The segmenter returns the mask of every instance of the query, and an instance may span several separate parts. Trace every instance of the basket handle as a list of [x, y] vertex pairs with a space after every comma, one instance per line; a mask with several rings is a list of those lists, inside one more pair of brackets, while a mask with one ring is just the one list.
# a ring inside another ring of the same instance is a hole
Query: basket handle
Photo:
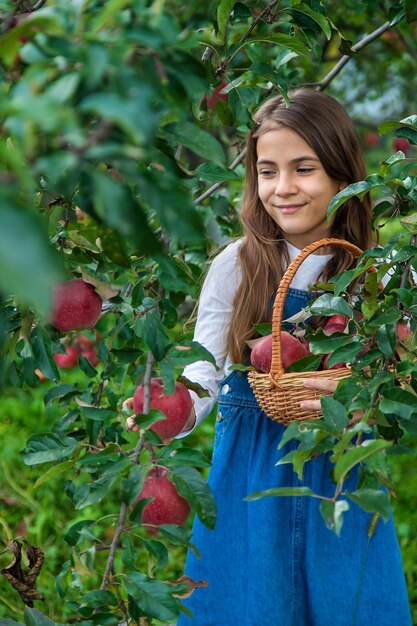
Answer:
[[285, 300], [289, 286], [294, 277], [296, 272], [306, 258], [320, 248], [328, 246], [333, 246], [345, 248], [354, 258], [358, 258], [362, 254], [362, 250], [353, 244], [345, 240], [334, 238], [324, 238], [305, 247], [295, 258], [289, 265], [280, 282], [276, 295], [273, 308], [272, 323], [272, 357], [270, 375], [271, 382], [275, 385], [277, 380], [285, 373], [282, 361], [281, 338], [281, 327]]

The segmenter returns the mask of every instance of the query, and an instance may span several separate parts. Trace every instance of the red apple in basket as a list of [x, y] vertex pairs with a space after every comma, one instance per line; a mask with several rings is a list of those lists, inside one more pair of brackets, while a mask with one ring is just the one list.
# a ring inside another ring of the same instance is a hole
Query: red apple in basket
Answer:
[[[327, 335], [331, 335], [336, 332], [342, 332], [345, 330], [347, 323], [347, 318], [343, 315], [337, 314], [330, 317], [327, 321], [323, 328], [323, 332]], [[326, 353], [323, 357], [321, 362], [323, 369], [337, 369], [346, 366], [346, 363], [337, 363], [329, 367], [327, 364], [330, 355]]]
[[[282, 359], [284, 370], [288, 368], [292, 363], [308, 355], [309, 353], [308, 347], [299, 340], [289, 333], [285, 331], [281, 331], [281, 343]], [[272, 354], [272, 335], [268, 335], [261, 338], [254, 346], [251, 352], [251, 363], [257, 370], [268, 374], [271, 368]]]
[[[165, 394], [163, 384], [161, 378], [152, 378], [150, 385], [150, 408], [157, 409], [161, 411], [167, 418], [155, 423], [150, 427], [161, 437], [162, 440], [174, 437], [180, 433], [186, 424], [192, 409], [192, 400], [188, 389], [181, 383], [177, 381], [175, 384], [175, 390], [173, 394]], [[139, 385], [135, 391], [133, 398], [133, 409], [136, 414], [143, 412], [144, 400], [144, 385]]]
[[134, 505], [135, 506], [140, 500], [153, 497], [152, 501], [146, 504], [142, 512], [142, 523], [152, 535], [158, 532], [158, 526], [162, 524], [169, 524], [184, 525], [190, 512], [190, 506], [187, 500], [179, 495], [174, 484], [168, 479], [166, 468], [160, 467], [153, 467], [146, 477], [141, 491]]
[[330, 317], [327, 321], [323, 328], [324, 334], [330, 335], [336, 332], [343, 332], [347, 325], [347, 318], [341, 314], [337, 314]]

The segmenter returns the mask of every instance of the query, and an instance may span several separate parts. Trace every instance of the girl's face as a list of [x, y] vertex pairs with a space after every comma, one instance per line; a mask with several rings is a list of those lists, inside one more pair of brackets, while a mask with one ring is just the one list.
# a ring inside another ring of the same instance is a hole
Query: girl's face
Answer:
[[276, 127], [259, 136], [257, 145], [258, 194], [266, 210], [278, 225], [289, 243], [300, 249], [322, 238], [329, 236], [331, 226], [327, 221], [327, 208], [332, 198], [340, 191], [346, 187], [347, 183], [334, 180], [326, 172], [317, 155], [301, 136], [287, 127]]

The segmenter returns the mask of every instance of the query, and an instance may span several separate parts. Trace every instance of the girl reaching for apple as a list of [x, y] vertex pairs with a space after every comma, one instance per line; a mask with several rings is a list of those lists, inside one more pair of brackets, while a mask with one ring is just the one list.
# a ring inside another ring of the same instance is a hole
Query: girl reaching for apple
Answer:
[[[346, 110], [333, 98], [316, 90], [301, 89], [289, 94], [289, 105], [280, 94], [264, 101], [255, 113], [253, 129], [248, 133], [245, 188], [241, 214], [242, 236], [225, 247], [212, 262], [201, 292], [194, 339], [212, 352], [217, 366], [205, 361], [187, 365], [183, 376], [209, 390], [210, 397], [194, 397], [196, 426], [218, 405], [215, 441], [209, 481], [217, 502], [217, 523], [212, 532], [195, 519], [192, 540], [196, 550], [189, 551], [185, 573], [196, 581], [207, 580], [207, 586], [196, 591], [184, 602], [193, 615], [192, 621], [184, 613], [177, 626], [347, 626], [411, 626], [411, 621], [400, 551], [392, 518], [386, 523], [378, 522], [371, 540], [367, 535], [372, 515], [354, 504], [348, 511], [339, 537], [324, 525], [317, 498], [275, 497], [246, 501], [245, 497], [254, 492], [279, 487], [305, 486], [322, 495], [334, 494], [334, 485], [329, 475], [333, 467], [325, 453], [307, 463], [301, 481], [290, 463], [278, 463], [296, 447], [292, 440], [279, 447], [286, 427], [268, 418], [257, 403], [245, 373], [230, 366], [249, 362], [249, 345], [257, 336], [255, 326], [270, 321], [275, 292], [289, 263], [308, 245], [326, 237], [344, 239], [364, 250], [372, 246], [370, 197], [348, 199], [328, 222], [326, 209], [334, 196], [350, 184], [365, 179], [366, 173], [358, 137]], [[345, 249], [326, 247], [307, 257], [291, 283], [285, 301], [284, 320], [296, 315], [312, 297], [308, 287], [319, 279], [325, 281], [354, 266], [355, 261]], [[332, 392], [337, 384], [331, 380], [305, 381], [305, 385]], [[344, 486], [349, 491], [357, 490], [358, 476], [352, 471]], [[320, 409], [320, 400], [306, 401], [300, 408]], [[179, 436], [186, 436], [191, 428], [188, 423]]]

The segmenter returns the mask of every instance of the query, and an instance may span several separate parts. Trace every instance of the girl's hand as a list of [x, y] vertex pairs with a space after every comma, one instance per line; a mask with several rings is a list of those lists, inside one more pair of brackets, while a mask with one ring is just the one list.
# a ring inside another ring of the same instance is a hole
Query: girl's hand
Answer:
[[[322, 391], [333, 393], [337, 387], [338, 381], [330, 379], [308, 378], [303, 380], [303, 386], [307, 388]], [[321, 403], [320, 399], [316, 399], [312, 400], [304, 400], [300, 402], [300, 408], [306, 410], [321, 411]]]
[[[196, 416], [195, 411], [193, 406], [187, 422], [183, 428], [181, 432], [186, 432], [192, 430], [195, 424], [196, 420]], [[139, 426], [135, 422], [135, 415], [133, 414], [128, 416], [126, 422], [126, 427], [128, 431], [135, 432], [139, 430]], [[125, 410], [133, 411], [133, 397], [131, 397], [126, 399], [123, 403], [122, 408]], [[192, 403], [194, 406], [194, 399]], [[165, 441], [167, 444], [168, 440]]]
[[[127, 417], [126, 423], [126, 427], [128, 431], [138, 431], [139, 429], [135, 422], [135, 416], [134, 414]], [[131, 397], [126, 399], [123, 403], [122, 407], [124, 410], [128, 410], [133, 411], [133, 397]]]
[[[303, 382], [304, 387], [311, 389], [333, 393], [337, 389], [338, 381], [330, 379], [306, 378]], [[320, 398], [318, 399], [300, 401], [300, 409], [306, 410], [321, 411], [321, 403]], [[354, 412], [352, 417], [348, 424], [347, 428], [351, 428], [361, 420], [364, 414], [364, 410], [358, 410]], [[369, 420], [370, 425], [373, 421]]]

